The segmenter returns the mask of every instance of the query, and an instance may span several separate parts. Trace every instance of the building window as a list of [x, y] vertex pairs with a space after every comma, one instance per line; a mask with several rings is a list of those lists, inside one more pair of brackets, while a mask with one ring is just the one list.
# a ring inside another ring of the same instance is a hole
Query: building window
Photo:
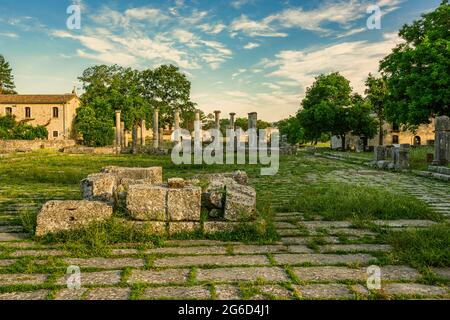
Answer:
[[53, 138], [58, 138], [59, 134], [59, 132], [57, 131], [53, 131]]
[[31, 118], [31, 109], [30, 107], [26, 107], [25, 110], [25, 117], [27, 118]]
[[10, 107], [6, 107], [5, 110], [5, 114], [8, 116], [12, 116], [12, 108]]
[[392, 126], [392, 131], [400, 131], [400, 127], [399, 127], [398, 123], [393, 123]]
[[391, 143], [395, 144], [399, 144], [399, 136], [395, 135], [393, 137], [393, 142]]
[[59, 111], [58, 107], [54, 107], [53, 110], [53, 118], [58, 118], [59, 116]]

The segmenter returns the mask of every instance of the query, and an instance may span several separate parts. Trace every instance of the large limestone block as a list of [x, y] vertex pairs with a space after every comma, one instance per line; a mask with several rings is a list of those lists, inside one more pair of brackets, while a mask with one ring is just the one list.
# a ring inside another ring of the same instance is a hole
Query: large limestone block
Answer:
[[256, 193], [255, 189], [249, 186], [242, 185], [235, 183], [226, 186], [226, 192], [225, 211], [224, 216], [225, 220], [232, 221], [248, 221], [253, 219], [256, 212]]
[[114, 203], [114, 194], [117, 183], [116, 177], [114, 175], [106, 173], [101, 173], [97, 174], [91, 174], [85, 179], [81, 181], [81, 191], [83, 199], [88, 200], [93, 200], [104, 201], [110, 204]]
[[202, 194], [202, 205], [209, 210], [216, 209], [223, 209], [223, 205], [225, 192], [225, 180], [214, 180], [210, 182], [208, 186]]
[[146, 221], [166, 221], [166, 201], [168, 189], [163, 186], [142, 184], [144, 185], [131, 185], [128, 190], [126, 201], [126, 207], [132, 217], [137, 220]]
[[50, 233], [81, 229], [95, 222], [100, 222], [109, 219], [112, 215], [113, 212], [112, 207], [102, 202], [90, 201], [82, 200], [84, 201], [50, 201], [45, 204], [38, 215], [37, 220], [36, 236], [40, 237]]
[[107, 167], [102, 170], [103, 173], [109, 173], [115, 175], [120, 182], [123, 179], [141, 180], [145, 180], [146, 183], [153, 184], [161, 184], [163, 179], [162, 174], [162, 167], [138, 168], [132, 168], [118, 167], [110, 166], [112, 167]]
[[171, 221], [200, 221], [201, 209], [201, 196], [202, 192], [200, 187], [189, 186], [182, 189], [168, 189], [167, 205], [168, 211], [168, 215]]

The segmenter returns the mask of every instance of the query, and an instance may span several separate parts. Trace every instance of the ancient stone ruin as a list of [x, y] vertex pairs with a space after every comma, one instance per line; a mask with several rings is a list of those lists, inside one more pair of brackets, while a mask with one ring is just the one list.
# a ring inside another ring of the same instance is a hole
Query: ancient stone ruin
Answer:
[[373, 165], [379, 169], [402, 170], [406, 170], [410, 168], [409, 160], [410, 146], [409, 144], [402, 144], [398, 147], [394, 146], [390, 147], [386, 146], [376, 146], [374, 150], [374, 160]]
[[436, 118], [435, 131], [436, 129], [435, 136], [436, 134], [435, 141], [435, 153], [434, 160], [432, 164], [434, 166], [446, 166], [450, 161], [450, 117], [446, 116]]
[[38, 216], [36, 235], [41, 236], [62, 231], [81, 229], [95, 222], [99, 222], [109, 219], [113, 216], [113, 209], [122, 210], [128, 213], [130, 219], [123, 219], [123, 223], [138, 229], [157, 235], [171, 235], [182, 232], [190, 232], [201, 231], [205, 233], [211, 233], [236, 230], [243, 223], [251, 223], [256, 220], [256, 190], [247, 184], [248, 178], [246, 173], [239, 171], [232, 173], [202, 175], [190, 180], [175, 178], [169, 179], [167, 183], [163, 183], [162, 167], [140, 168], [106, 167], [99, 173], [91, 174], [81, 182], [81, 193], [84, 200], [80, 201], [51, 201], [45, 204]]

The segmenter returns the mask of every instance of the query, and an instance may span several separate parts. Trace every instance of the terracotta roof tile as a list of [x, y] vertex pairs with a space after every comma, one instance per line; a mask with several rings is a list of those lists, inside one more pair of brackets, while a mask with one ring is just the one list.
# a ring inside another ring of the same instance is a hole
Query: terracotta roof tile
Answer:
[[68, 102], [74, 98], [78, 98], [75, 94], [65, 94], [61, 95], [0, 95], [0, 104], [63, 104]]

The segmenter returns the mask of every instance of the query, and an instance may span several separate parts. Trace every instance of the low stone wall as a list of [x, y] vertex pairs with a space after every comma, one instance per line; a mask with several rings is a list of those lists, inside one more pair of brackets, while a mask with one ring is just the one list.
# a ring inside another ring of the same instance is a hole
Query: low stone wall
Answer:
[[42, 149], [59, 150], [68, 147], [77, 145], [76, 144], [75, 140], [0, 140], [0, 153], [25, 152], [29, 152], [38, 150]]
[[76, 146], [70, 146], [65, 148], [64, 148], [63, 152], [65, 153], [72, 154], [104, 154], [102, 155], [109, 154], [116, 154], [116, 149], [113, 147], [96, 147]]

